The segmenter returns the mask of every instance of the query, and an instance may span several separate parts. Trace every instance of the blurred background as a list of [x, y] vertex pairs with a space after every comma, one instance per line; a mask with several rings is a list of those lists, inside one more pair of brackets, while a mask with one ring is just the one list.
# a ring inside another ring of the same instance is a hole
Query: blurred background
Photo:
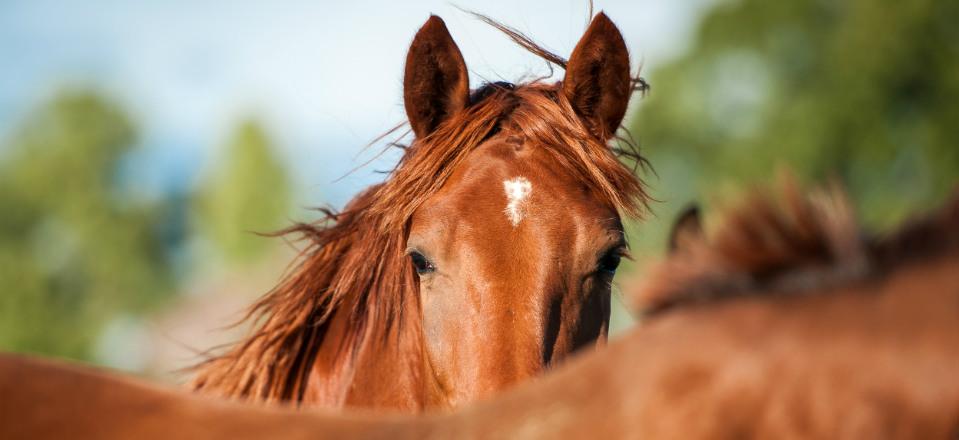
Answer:
[[[517, 81], [550, 73], [545, 63], [445, 1], [235, 1], [5, 0], [0, 7], [0, 207], [0, 350], [43, 354], [95, 362], [166, 380], [176, 380], [175, 370], [197, 360], [195, 351], [236, 339], [244, 329], [221, 329], [240, 317], [242, 308], [273, 286], [295, 254], [295, 244], [254, 235], [317, 217], [309, 207], [341, 206], [359, 190], [383, 179], [398, 155], [363, 146], [405, 118], [402, 106], [402, 69], [408, 43], [430, 12], [443, 16], [465, 55], [474, 87], [485, 81]], [[648, 217], [627, 227], [637, 261], [620, 271], [619, 281], [640, 277], [645, 263], [660, 254], [673, 215], [692, 199], [711, 204], [752, 185], [767, 184], [784, 167], [808, 181], [836, 178], [848, 186], [867, 224], [882, 231], [915, 211], [943, 201], [959, 176], [959, 3], [946, 1], [700, 0], [596, 0], [595, 10], [605, 10], [623, 31], [635, 62], [653, 86], [646, 99], [634, 99], [627, 124], [653, 168], [641, 173], [656, 200]], [[510, 24], [567, 57], [588, 23], [588, 1], [461, 1], [456, 3]], [[619, 306], [612, 319], [616, 332], [634, 324]]]

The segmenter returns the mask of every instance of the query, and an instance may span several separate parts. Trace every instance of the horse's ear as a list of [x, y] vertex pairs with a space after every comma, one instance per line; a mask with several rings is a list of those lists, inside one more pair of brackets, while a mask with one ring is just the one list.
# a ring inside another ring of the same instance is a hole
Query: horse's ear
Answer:
[[625, 42], [619, 30], [605, 14], [600, 12], [593, 20], [586, 32], [576, 46], [569, 60], [563, 82], [563, 92], [573, 108], [601, 140], [607, 140], [614, 135], [624, 117], [632, 90], [629, 56]]
[[682, 251], [688, 247], [690, 243], [701, 240], [704, 236], [702, 225], [699, 206], [693, 202], [681, 212], [673, 226], [669, 236], [668, 247], [670, 255]]
[[467, 106], [469, 98], [468, 74], [462, 54], [449, 33], [442, 19], [433, 14], [416, 34], [407, 55], [404, 80], [404, 104], [411, 127], [416, 137], [421, 138], [427, 136], [442, 122]]

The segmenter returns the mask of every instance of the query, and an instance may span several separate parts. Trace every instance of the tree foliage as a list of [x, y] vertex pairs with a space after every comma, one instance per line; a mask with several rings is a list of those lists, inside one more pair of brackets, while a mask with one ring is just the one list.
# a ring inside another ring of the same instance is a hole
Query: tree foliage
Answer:
[[631, 130], [637, 134], [658, 175], [650, 180], [663, 203], [658, 204], [659, 217], [638, 235], [662, 236], [673, 215], [686, 200], [717, 193], [716, 189], [768, 180], [777, 168], [785, 166], [806, 179], [839, 178], [849, 189], [869, 224], [885, 227], [916, 210], [941, 200], [956, 183], [959, 167], [959, 3], [928, 0], [902, 2], [785, 0], [781, 1], [745, 0], [722, 2], [705, 17], [687, 53], [651, 73], [652, 95], [642, 104]]
[[259, 236], [254, 233], [272, 232], [282, 226], [289, 213], [291, 200], [291, 186], [283, 163], [275, 156], [274, 147], [263, 127], [252, 118], [239, 123], [198, 191], [195, 209], [196, 224], [201, 232], [214, 246], [218, 254], [230, 263], [249, 262], [260, 256], [267, 247], [274, 244], [274, 240]]
[[166, 206], [160, 202], [146, 202], [126, 196], [118, 187], [116, 172], [121, 157], [133, 148], [136, 137], [135, 127], [119, 107], [91, 91], [65, 90], [35, 111], [22, 123], [4, 148], [0, 169], [0, 278], [3, 282], [0, 298], [0, 348], [86, 358], [101, 329], [109, 318], [120, 313], [138, 313], [159, 302], [170, 290], [171, 278], [165, 245], [157, 232], [165, 217]]

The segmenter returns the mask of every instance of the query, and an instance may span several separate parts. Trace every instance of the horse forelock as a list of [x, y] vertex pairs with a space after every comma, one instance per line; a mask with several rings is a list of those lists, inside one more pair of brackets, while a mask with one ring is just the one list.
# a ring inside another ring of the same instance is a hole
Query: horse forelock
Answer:
[[856, 281], [882, 276], [902, 264], [959, 251], [959, 190], [940, 210], [910, 220], [890, 234], [879, 235], [866, 232], [858, 222], [852, 205], [843, 189], [835, 184], [803, 193], [793, 181], [788, 179], [777, 193], [754, 191], [733, 207], [722, 210], [713, 229], [683, 246], [649, 268], [639, 286], [628, 291], [627, 298], [634, 312], [648, 317], [680, 306], [746, 296], [824, 291]]

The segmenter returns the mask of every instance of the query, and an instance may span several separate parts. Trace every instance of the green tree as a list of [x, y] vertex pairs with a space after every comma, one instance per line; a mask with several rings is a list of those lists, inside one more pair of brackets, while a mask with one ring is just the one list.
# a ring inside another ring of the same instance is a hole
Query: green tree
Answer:
[[207, 176], [198, 192], [196, 200], [196, 223], [200, 231], [228, 263], [241, 263], [252, 262], [274, 242], [254, 233], [271, 232], [282, 226], [290, 210], [291, 198], [290, 182], [283, 164], [274, 154], [273, 146], [266, 132], [258, 122], [248, 118], [238, 124], [213, 168]]
[[660, 252], [662, 238], [675, 212], [687, 200], [715, 193], [715, 187], [767, 181], [778, 166], [787, 165], [802, 178], [820, 180], [837, 176], [849, 189], [868, 223], [887, 227], [909, 213], [938, 201], [956, 184], [959, 168], [959, 2], [917, 0], [905, 2], [784, 0], [780, 1], [746, 0], [720, 3], [704, 19], [688, 53], [651, 73], [652, 90], [632, 125], [659, 176], [650, 180], [661, 203], [657, 205], [658, 217], [637, 235], [658, 238], [644, 241], [642, 247]]
[[118, 313], [139, 313], [160, 302], [170, 290], [172, 279], [162, 242], [156, 233], [165, 208], [161, 202], [147, 203], [124, 196], [115, 178], [119, 160], [133, 148], [136, 137], [133, 125], [121, 109], [96, 93], [82, 90], [67, 90], [59, 94], [30, 115], [16, 130], [4, 149], [5, 155], [0, 165], [0, 346], [3, 350], [28, 351], [89, 360], [92, 346], [107, 320]]

